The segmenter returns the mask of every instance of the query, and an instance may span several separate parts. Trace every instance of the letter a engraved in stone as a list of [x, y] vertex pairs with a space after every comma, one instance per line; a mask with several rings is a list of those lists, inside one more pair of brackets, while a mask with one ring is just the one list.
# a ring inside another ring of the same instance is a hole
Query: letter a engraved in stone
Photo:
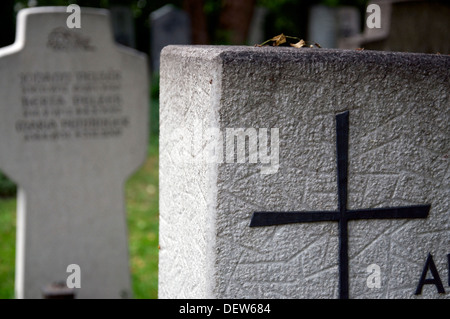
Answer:
[[[424, 285], [435, 285], [437, 289], [438, 293], [444, 294], [445, 292], [442, 282], [431, 254], [429, 252], [426, 262], [421, 276], [419, 282], [418, 286], [416, 290], [415, 295], [419, 295], [422, 293], [422, 289]], [[433, 278], [427, 278], [428, 271], [429, 269]]]

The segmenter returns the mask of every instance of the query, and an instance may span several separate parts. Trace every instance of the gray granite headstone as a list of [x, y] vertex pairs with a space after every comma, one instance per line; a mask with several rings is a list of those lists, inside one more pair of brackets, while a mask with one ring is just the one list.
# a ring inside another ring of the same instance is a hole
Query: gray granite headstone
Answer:
[[319, 43], [323, 48], [332, 48], [336, 47], [337, 40], [338, 24], [338, 18], [334, 7], [330, 7], [323, 5], [316, 5], [311, 7], [309, 12], [308, 27], [308, 41]]
[[265, 20], [268, 13], [268, 9], [264, 7], [260, 6], [255, 6], [252, 19], [250, 26], [248, 38], [248, 43], [249, 45], [253, 45], [261, 43], [265, 41], [264, 36], [265, 38], [264, 28]]
[[152, 71], [157, 72], [159, 71], [160, 55], [162, 48], [171, 44], [191, 44], [191, 27], [189, 15], [184, 11], [168, 4], [155, 11], [150, 14], [151, 48], [151, 55]]
[[65, 7], [42, 7], [19, 11], [16, 42], [0, 51], [0, 168], [20, 186], [18, 199], [16, 266], [16, 297], [21, 298], [40, 298], [45, 287], [57, 283], [66, 283], [72, 272], [67, 272], [68, 266], [74, 264], [79, 266], [81, 288], [74, 287], [76, 298], [125, 298], [131, 295], [124, 193], [124, 183], [128, 176], [140, 166], [146, 156], [147, 138], [148, 78], [145, 55], [114, 43], [108, 12], [104, 10], [81, 8], [81, 29], [68, 29], [66, 23], [68, 15]]
[[365, 19], [365, 27], [363, 32], [347, 38], [340, 39], [339, 48], [346, 49], [364, 48], [370, 50], [376, 50], [406, 52], [415, 52], [450, 54], [450, 43], [448, 40], [448, 35], [450, 31], [450, 3], [446, 0], [373, 0], [368, 2], [368, 6], [373, 5], [377, 5], [380, 9], [380, 28], [372, 28], [367, 24], [367, 20], [374, 22], [372, 17], [375, 11], [367, 11]]
[[[160, 105], [160, 209], [159, 296], [165, 298], [341, 298], [342, 247], [346, 238], [348, 247], [348, 298], [449, 298], [448, 261], [450, 252], [449, 177], [450, 56], [367, 51], [271, 47], [169, 46], [163, 50], [161, 62]], [[265, 222], [280, 221], [279, 225], [250, 227], [255, 212], [271, 212]], [[445, 291], [439, 294], [437, 285], [421, 279], [424, 268], [428, 279], [437, 277], [427, 260], [430, 253]], [[347, 135], [348, 152], [343, 151]], [[341, 225], [348, 226], [346, 237]], [[346, 113], [349, 123], [342, 122]], [[298, 222], [289, 223], [294, 216]]]
[[129, 7], [121, 6], [113, 6], [110, 8], [110, 12], [113, 30], [115, 40], [119, 43], [126, 46], [134, 48], [135, 46], [135, 29], [133, 15], [132, 11]]
[[319, 43], [324, 48], [336, 48], [343, 38], [354, 36], [360, 32], [360, 14], [358, 8], [351, 6], [345, 6], [331, 7], [323, 5], [315, 5], [310, 8], [308, 27], [308, 40]]
[[353, 36], [360, 33], [361, 27], [360, 28], [361, 20], [360, 13], [357, 7], [349, 6], [342, 6], [337, 8], [338, 34], [338, 38], [346, 38]]

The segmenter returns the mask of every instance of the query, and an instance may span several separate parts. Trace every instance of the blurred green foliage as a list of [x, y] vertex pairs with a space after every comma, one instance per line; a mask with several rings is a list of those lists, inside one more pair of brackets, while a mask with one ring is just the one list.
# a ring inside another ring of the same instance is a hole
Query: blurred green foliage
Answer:
[[258, 0], [258, 5], [267, 8], [269, 12], [266, 18], [264, 31], [267, 39], [281, 33], [302, 38], [306, 38], [307, 32], [308, 15], [309, 7], [318, 1], [308, 0], [304, 0], [300, 1], [296, 0]]
[[2, 173], [0, 171], [0, 197], [11, 197], [15, 196], [16, 192], [16, 185], [11, 181]]
[[368, 1], [369, 0], [257, 0], [257, 4], [268, 9], [269, 13], [266, 19], [265, 28], [265, 32], [266, 38], [270, 38], [281, 33], [306, 39], [307, 35], [307, 29], [309, 10], [311, 6], [320, 4], [332, 7], [341, 6], [354, 6], [358, 8], [363, 18]]

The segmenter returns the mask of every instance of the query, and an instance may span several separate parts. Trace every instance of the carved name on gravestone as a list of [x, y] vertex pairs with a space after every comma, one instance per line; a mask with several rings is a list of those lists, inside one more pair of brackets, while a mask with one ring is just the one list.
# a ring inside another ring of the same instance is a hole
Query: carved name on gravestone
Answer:
[[[449, 56], [387, 52], [281, 48], [168, 46], [162, 52], [160, 94], [160, 216], [159, 297], [167, 298], [449, 298], [448, 266], [450, 241], [449, 188], [449, 76], [450, 60]], [[276, 168], [266, 172], [261, 149], [267, 150], [266, 156], [279, 154]], [[233, 162], [216, 154], [228, 154], [230, 148], [234, 153]], [[228, 132], [243, 134], [229, 139]], [[241, 152], [246, 154], [245, 161], [238, 161]], [[173, 133], [183, 126], [185, 134]], [[258, 161], [250, 160], [257, 154]]]
[[68, 14], [65, 7], [43, 7], [19, 11], [16, 43], [0, 50], [0, 168], [20, 186], [18, 199], [16, 266], [16, 297], [21, 298], [41, 298], [43, 287], [60, 282], [65, 283], [70, 273], [65, 272], [70, 264], [79, 265], [81, 287], [75, 289], [76, 298], [118, 298], [131, 296], [123, 183], [140, 165], [146, 157], [147, 131], [148, 83], [145, 55], [114, 43], [108, 12], [104, 10], [81, 8], [81, 29], [70, 29], [65, 25]]

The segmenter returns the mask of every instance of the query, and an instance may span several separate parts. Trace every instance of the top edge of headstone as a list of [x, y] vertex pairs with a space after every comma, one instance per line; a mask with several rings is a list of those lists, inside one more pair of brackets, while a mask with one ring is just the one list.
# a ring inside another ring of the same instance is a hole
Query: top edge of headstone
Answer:
[[114, 40], [112, 26], [110, 22], [111, 16], [109, 9], [85, 7], [80, 7], [81, 21], [81, 27], [72, 29], [67, 26], [66, 21], [72, 13], [66, 6], [50, 6], [44, 7], [27, 8], [20, 10], [17, 15], [16, 32], [15, 42], [8, 46], [0, 48], [0, 57], [15, 53], [22, 50], [25, 46], [30, 44], [30, 40], [37, 43], [45, 43], [49, 32], [58, 28], [66, 33], [79, 33], [82, 40], [95, 34], [95, 40], [99, 46], [109, 47], [113, 46], [122, 51], [131, 54], [146, 57], [146, 54], [125, 46], [121, 45]]
[[276, 47], [268, 46], [260, 47], [252, 46], [200, 45], [168, 45], [161, 51], [161, 56], [181, 56], [203, 58], [207, 60], [219, 59], [225, 62], [234, 60], [245, 59], [257, 60], [260, 59], [266, 59], [282, 61], [319, 57], [324, 57], [340, 59], [344, 60], [365, 59], [377, 62], [401, 62], [410, 63], [413, 61], [422, 61], [440, 65], [450, 67], [450, 55], [442, 54], [433, 54], [405, 52], [362, 50], [311, 48]]
[[167, 4], [150, 13], [151, 20], [152, 19], [157, 19], [167, 14], [168, 13], [175, 11], [177, 12], [181, 12], [182, 10], [178, 8], [171, 4]]
[[[29, 18], [34, 17], [41, 15], [59, 14], [64, 15], [64, 19], [72, 12], [65, 6], [44, 6], [42, 7], [38, 7], [21, 9], [17, 14], [16, 31], [16, 37], [15, 42], [11, 45], [6, 47], [0, 48], [0, 56], [10, 54], [15, 52], [21, 49], [25, 45], [27, 29], [27, 22]], [[109, 20], [110, 16], [109, 11], [106, 9], [85, 7], [80, 7], [81, 14], [84, 16], [88, 15], [92, 15], [102, 17]]]
[[[61, 13], [67, 14], [68, 13], [67, 8], [66, 6], [41, 6], [43, 7], [25, 8], [20, 10], [18, 14], [18, 18], [24, 17], [30, 15], [38, 14]], [[83, 14], [107, 15], [109, 15], [109, 10], [100, 8], [85, 7], [80, 7]]]

